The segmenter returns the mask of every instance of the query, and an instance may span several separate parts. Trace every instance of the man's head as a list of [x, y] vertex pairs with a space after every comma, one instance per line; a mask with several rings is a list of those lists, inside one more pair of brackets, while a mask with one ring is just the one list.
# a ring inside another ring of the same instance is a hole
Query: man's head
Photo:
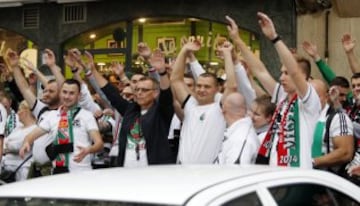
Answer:
[[137, 86], [137, 82], [142, 78], [145, 76], [141, 73], [134, 73], [131, 77], [130, 81], [130, 85], [133, 90], [135, 90], [136, 86]]
[[340, 103], [344, 106], [347, 102], [347, 94], [348, 94], [350, 90], [350, 86], [349, 82], [346, 78], [341, 76], [337, 76], [331, 81], [329, 85], [330, 87], [334, 86], [338, 86], [337, 87], [339, 91], [339, 97]]
[[80, 98], [80, 94], [81, 86], [79, 82], [77, 80], [73, 79], [66, 79], [61, 88], [60, 97], [62, 104], [65, 107], [70, 108], [78, 104], [78, 102]]
[[[290, 77], [288, 74], [288, 70], [284, 65], [281, 67], [281, 71], [280, 82], [283, 86], [285, 91], [286, 92], [291, 94], [296, 92], [296, 87], [294, 82]], [[309, 61], [305, 58], [296, 55], [294, 56], [298, 64], [298, 68], [299, 68], [301, 72], [300, 73], [304, 78], [304, 79], [308, 80], [312, 77], [310, 76], [311, 72], [311, 65]]]
[[214, 98], [216, 94], [218, 91], [218, 86], [217, 77], [214, 75], [210, 73], [202, 73], [197, 80], [195, 87], [196, 98], [199, 104], [200, 105], [204, 105], [209, 104], [214, 102]]
[[324, 108], [325, 105], [328, 101], [329, 100], [328, 89], [327, 85], [321, 80], [319, 79], [314, 79], [310, 81], [310, 82], [314, 88], [317, 93], [319, 97], [322, 108]]
[[189, 90], [194, 91], [195, 87], [195, 81], [192, 75], [190, 74], [184, 74], [184, 81], [187, 86], [189, 89]]
[[21, 101], [18, 107], [18, 109], [17, 113], [19, 117], [19, 120], [23, 123], [26, 118], [30, 117], [35, 119], [35, 118], [32, 113], [30, 107], [26, 101], [24, 100], [22, 101]]
[[151, 107], [154, 103], [156, 99], [159, 94], [159, 83], [155, 79], [148, 77], [144, 77], [140, 78], [136, 85], [135, 91], [135, 95], [136, 101], [141, 108], [142, 109], [147, 109]]
[[121, 96], [128, 101], [132, 101], [134, 97], [134, 93], [130, 86], [126, 86], [126, 88], [125, 86], [121, 93]]
[[9, 112], [11, 111], [12, 100], [9, 94], [5, 92], [4, 93], [0, 95], [0, 103], [3, 104], [3, 105], [6, 109], [8, 113]]
[[271, 102], [271, 97], [268, 95], [263, 95], [258, 97], [253, 101], [253, 102], [251, 106], [250, 116], [253, 122], [255, 129], [258, 129], [270, 123], [272, 116], [276, 108], [275, 104]]
[[223, 114], [226, 121], [229, 126], [234, 122], [246, 116], [246, 103], [245, 99], [240, 93], [236, 92], [234, 92], [225, 97], [223, 102], [222, 109]]
[[59, 94], [60, 90], [57, 82], [55, 81], [57, 80], [49, 80], [47, 85], [45, 87], [43, 91], [42, 97], [41, 100], [51, 108], [52, 107], [56, 107], [58, 106], [60, 101]]

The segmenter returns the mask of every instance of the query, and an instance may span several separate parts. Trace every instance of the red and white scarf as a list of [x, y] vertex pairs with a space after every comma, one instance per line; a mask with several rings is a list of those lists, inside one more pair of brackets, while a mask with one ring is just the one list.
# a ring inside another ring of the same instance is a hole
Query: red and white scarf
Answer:
[[[300, 141], [299, 134], [300, 136], [299, 123], [299, 112], [298, 106], [297, 95], [294, 95], [289, 102], [288, 97], [280, 103], [276, 109], [272, 118], [270, 126], [268, 131], [260, 147], [256, 161], [257, 164], [269, 164], [271, 151], [272, 147], [274, 143], [275, 136], [278, 135], [277, 150], [277, 165], [280, 166], [300, 167]], [[280, 113], [284, 110], [283, 114]], [[285, 106], [287, 108], [282, 108]]]

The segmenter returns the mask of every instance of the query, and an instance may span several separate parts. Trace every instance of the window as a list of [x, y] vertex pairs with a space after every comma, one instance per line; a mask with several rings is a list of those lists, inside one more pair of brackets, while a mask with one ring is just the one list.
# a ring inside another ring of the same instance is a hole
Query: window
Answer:
[[354, 200], [350, 197], [342, 193], [327, 187], [321, 185], [309, 184], [295, 184], [291, 185], [288, 185], [277, 187], [270, 188], [269, 190], [272, 195], [279, 206], [291, 205], [294, 206], [300, 206], [304, 205], [311, 206], [339, 206], [337, 205], [346, 206], [356, 206], [360, 205], [359, 203]]
[[235, 206], [239, 205], [244, 206], [260, 206], [262, 205], [260, 200], [255, 192], [254, 192], [242, 196], [232, 200], [224, 204], [224, 206]]

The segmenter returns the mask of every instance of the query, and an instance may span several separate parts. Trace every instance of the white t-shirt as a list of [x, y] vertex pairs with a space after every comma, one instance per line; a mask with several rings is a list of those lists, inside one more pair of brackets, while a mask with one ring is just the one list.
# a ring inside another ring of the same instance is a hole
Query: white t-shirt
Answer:
[[211, 104], [203, 105], [199, 105], [196, 99], [191, 96], [186, 103], [184, 109], [184, 117], [180, 140], [179, 148], [178, 161], [182, 164], [198, 163], [207, 164], [212, 164], [215, 160], [220, 150], [226, 124], [222, 112], [219, 101]]
[[[18, 127], [5, 138], [5, 143], [4, 145], [7, 151], [10, 151], [5, 155], [4, 164], [7, 165], [12, 165], [16, 166], [20, 165], [23, 161], [23, 160], [18, 154], [21, 147], [23, 143], [25, 136], [29, 134], [36, 126], [36, 124], [30, 126], [25, 128], [23, 127]], [[24, 164], [24, 166], [30, 166], [31, 162], [31, 159]]]
[[[97, 123], [92, 113], [84, 109], [81, 109], [74, 118], [73, 122], [74, 148], [74, 152], [70, 154], [69, 172], [73, 172], [85, 170], [92, 170], [91, 163], [91, 155], [86, 155], [80, 163], [73, 161], [74, 156], [79, 153], [79, 147], [88, 147], [92, 145], [92, 141], [89, 135], [89, 131], [98, 130]], [[60, 110], [54, 110], [49, 112], [44, 119], [44, 120], [39, 123], [39, 127], [43, 129], [48, 132], [54, 142], [58, 131], [58, 126], [60, 118]]]
[[[129, 132], [131, 134], [127, 134], [127, 140], [125, 152], [124, 167], [143, 167], [148, 165], [147, 151], [145, 138], [142, 134], [141, 129], [141, 124], [139, 118], [138, 120], [134, 122], [134, 124]], [[146, 114], [148, 110], [142, 110], [140, 115], [144, 115]], [[134, 135], [135, 136], [130, 136], [130, 135]]]
[[4, 106], [2, 106], [4, 105], [0, 103], [0, 135], [5, 135], [5, 129], [7, 117], [7, 112]]
[[241, 119], [240, 119], [235, 122], [229, 127], [225, 130], [223, 143], [222, 144], [222, 148], [218, 156], [216, 163], [221, 164], [232, 164], [236, 163], [241, 164], [253, 164], [255, 161], [259, 147], [260, 147], [260, 142], [253, 126], [251, 118], [246, 117]]
[[[45, 149], [51, 142], [52, 144], [53, 138], [48, 134], [44, 134], [46, 135], [43, 135], [34, 141], [33, 146], [33, 150], [32, 148], [33, 158], [34, 162], [41, 164], [44, 164], [50, 161], [46, 153]], [[47, 105], [42, 102], [38, 100], [37, 100], [33, 109], [32, 110], [33, 115], [37, 118], [37, 123], [40, 124], [50, 111], [54, 111], [52, 110], [47, 110], [43, 112], [40, 115], [41, 110], [45, 107], [47, 107]]]
[[[300, 134], [299, 138], [300, 144], [300, 153], [299, 151], [300, 159], [300, 168], [307, 168], [311, 169], [312, 167], [311, 148], [313, 140], [313, 135], [315, 128], [315, 126], [321, 112], [321, 107], [320, 100], [314, 88], [308, 83], [308, 89], [306, 94], [301, 100], [298, 96], [299, 121], [299, 126]], [[278, 159], [277, 156], [277, 146], [279, 135], [275, 134], [273, 145], [271, 151], [269, 164], [277, 166]], [[278, 96], [283, 98], [283, 99], [278, 99], [278, 103], [282, 101], [284, 98], [287, 98], [287, 94], [285, 93], [283, 89], [279, 89]], [[282, 108], [280, 113], [283, 114], [288, 104], [284, 104]], [[272, 96], [276, 96], [277, 89], [276, 88]]]

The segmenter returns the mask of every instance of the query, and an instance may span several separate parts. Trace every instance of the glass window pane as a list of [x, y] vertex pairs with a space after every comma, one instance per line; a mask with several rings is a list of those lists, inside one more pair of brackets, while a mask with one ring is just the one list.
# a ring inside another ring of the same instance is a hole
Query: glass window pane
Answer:
[[239, 206], [237, 205], [246, 206], [260, 206], [262, 205], [260, 200], [255, 192], [254, 192], [242, 196], [232, 200], [224, 204], [224, 206]]
[[300, 206], [304, 205], [311, 206], [335, 206], [339, 205], [344, 206], [348, 206], [359, 205], [359, 203], [354, 200], [350, 197], [342, 193], [327, 187], [321, 185], [309, 184], [294, 184], [292, 185], [286, 185], [278, 187], [273, 187], [269, 189], [270, 192], [279, 206], [286, 205]]

